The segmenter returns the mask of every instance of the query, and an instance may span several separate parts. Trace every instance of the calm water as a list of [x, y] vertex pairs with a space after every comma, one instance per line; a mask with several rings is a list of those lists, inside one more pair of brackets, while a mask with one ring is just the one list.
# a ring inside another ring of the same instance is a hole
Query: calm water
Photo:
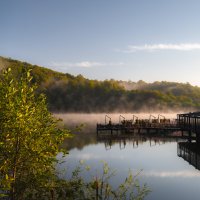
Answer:
[[[152, 191], [145, 199], [152, 200], [159, 199], [166, 200], [177, 199], [186, 200], [191, 199], [196, 200], [200, 198], [200, 192], [199, 188], [200, 184], [200, 171], [196, 169], [181, 157], [177, 156], [178, 148], [178, 143], [183, 141], [168, 138], [154, 137], [155, 138], [140, 137], [116, 138], [111, 139], [106, 137], [97, 139], [95, 127], [97, 122], [104, 122], [104, 114], [97, 114], [99, 115], [92, 114], [88, 115], [84, 114], [59, 114], [57, 117], [63, 118], [65, 124], [72, 127], [83, 122], [86, 124], [81, 133], [76, 133], [76, 136], [68, 141], [64, 144], [67, 149], [69, 149], [69, 155], [64, 159], [67, 161], [58, 168], [63, 169], [68, 169], [69, 171], [75, 166], [77, 166], [80, 160], [85, 160], [88, 165], [92, 167], [91, 174], [100, 173], [102, 169], [102, 160], [107, 162], [110, 167], [117, 170], [117, 176], [113, 178], [113, 183], [114, 185], [121, 182], [126, 176], [129, 170], [135, 173], [142, 169], [139, 177], [140, 183], [146, 183]], [[119, 115], [113, 115], [111, 119], [117, 121]], [[125, 114], [124, 115], [127, 119], [131, 117], [131, 115]], [[177, 117], [172, 114], [166, 117]], [[140, 115], [146, 118], [149, 117], [144, 114]], [[67, 172], [63, 174], [67, 177]]]

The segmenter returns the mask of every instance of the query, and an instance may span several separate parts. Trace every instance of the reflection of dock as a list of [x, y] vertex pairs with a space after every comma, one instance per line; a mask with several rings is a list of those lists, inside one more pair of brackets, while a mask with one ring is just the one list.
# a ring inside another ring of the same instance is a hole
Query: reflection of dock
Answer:
[[[187, 140], [189, 139], [189, 137], [185, 135], [186, 136], [181, 136], [183, 135], [179, 132], [175, 132], [177, 133], [167, 134], [150, 134], [152, 135], [144, 134], [120, 134], [122, 133], [118, 134], [100, 134], [97, 136], [97, 140], [100, 141], [111, 140], [115, 141], [127, 139], [125, 140], [131, 140], [137, 138], [146, 138], [159, 139], [157, 138], [164, 140], [168, 139], [172, 140], [176, 140], [180, 139]], [[192, 139], [195, 139], [195, 137], [192, 137]]]
[[181, 157], [192, 165], [199, 170], [200, 170], [200, 149], [197, 143], [195, 142], [196, 143], [186, 142], [182, 142], [178, 143], [177, 151], [177, 155], [180, 157]]
[[167, 142], [174, 142], [185, 141], [189, 138], [186, 136], [182, 137], [181, 135], [168, 135], [162, 134], [164, 135], [157, 134], [153, 135], [145, 134], [112, 134], [114, 135], [108, 134], [99, 134], [97, 137], [97, 141], [99, 142], [103, 142], [105, 146], [106, 151], [107, 150], [111, 149], [113, 145], [118, 144], [120, 149], [124, 149], [125, 148], [127, 144], [131, 144], [133, 148], [138, 148], [139, 144], [143, 144], [143, 143], [148, 141], [149, 142], [149, 146], [152, 147], [158, 145], [164, 144]]

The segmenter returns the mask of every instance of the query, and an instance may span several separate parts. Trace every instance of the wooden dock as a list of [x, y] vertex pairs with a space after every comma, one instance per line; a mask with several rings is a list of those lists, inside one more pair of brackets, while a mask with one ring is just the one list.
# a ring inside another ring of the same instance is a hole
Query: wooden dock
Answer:
[[193, 136], [191, 135], [195, 134], [196, 140], [196, 141], [199, 145], [200, 147], [200, 112], [189, 112], [191, 113], [177, 114], [177, 126], [181, 128], [182, 129], [186, 130], [188, 132], [189, 136]]
[[119, 117], [119, 123], [113, 123], [111, 118], [107, 115], [105, 115], [105, 124], [97, 124], [96, 129], [97, 135], [102, 134], [106, 132], [107, 134], [124, 133], [136, 133], [140, 134], [145, 133], [151, 134], [149, 133], [163, 133], [167, 135], [168, 133], [173, 132], [181, 132], [183, 138], [185, 133], [188, 138], [189, 141], [196, 140], [200, 147], [200, 112], [189, 112], [191, 113], [177, 114], [177, 119], [172, 120], [170, 119], [166, 119], [164, 116], [159, 114], [157, 118], [156, 116], [150, 115], [149, 119], [139, 119], [137, 116], [133, 115], [133, 118], [128, 120], [124, 118], [121, 114]]
[[[132, 116], [134, 116], [132, 120], [126, 120], [121, 114], [119, 117], [119, 123], [112, 123], [112, 121], [110, 117], [106, 115], [105, 118], [105, 124], [97, 124], [96, 128], [97, 134], [101, 134], [103, 132], [110, 132], [111, 135], [115, 132], [137, 133], [150, 133], [167, 132], [180, 131], [184, 130], [184, 128], [179, 126], [177, 122], [177, 120], [173, 120], [167, 119], [164, 116], [160, 115], [157, 118], [151, 114], [149, 119], [139, 119], [134, 115]], [[160, 116], [164, 117], [160, 120], [159, 118]], [[153, 119], [151, 118], [154, 117]]]
[[135, 132], [139, 133], [146, 132], [153, 132], [170, 131], [181, 131], [182, 129], [175, 124], [154, 124], [148, 123], [150, 124], [137, 125], [139, 124], [133, 124], [129, 126], [127, 126], [124, 124], [97, 124], [97, 135], [100, 132], [104, 131], [108, 131], [112, 134], [114, 131], [128, 132]]

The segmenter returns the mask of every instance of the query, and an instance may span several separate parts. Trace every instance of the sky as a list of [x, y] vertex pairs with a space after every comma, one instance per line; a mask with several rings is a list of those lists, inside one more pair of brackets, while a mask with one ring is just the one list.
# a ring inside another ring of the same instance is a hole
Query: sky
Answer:
[[0, 56], [8, 57], [28, 62], [49, 68], [58, 71], [75, 75], [81, 74], [87, 78], [100, 80], [113, 79], [131, 81], [143, 80], [147, 82], [161, 81], [188, 82], [193, 85], [200, 85], [200, 0], [86, 0], [0, 0]]

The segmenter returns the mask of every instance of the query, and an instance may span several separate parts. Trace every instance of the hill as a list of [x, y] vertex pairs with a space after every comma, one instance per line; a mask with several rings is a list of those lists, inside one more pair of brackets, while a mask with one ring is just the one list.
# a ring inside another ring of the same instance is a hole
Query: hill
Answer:
[[200, 87], [194, 86], [187, 83], [165, 82], [161, 82], [147, 83], [143, 81], [131, 82], [111, 80], [100, 81], [85, 79], [82, 75], [74, 76], [67, 73], [66, 74], [58, 72], [39, 66], [8, 58], [0, 57], [0, 69], [10, 67], [14, 73], [14, 75], [18, 77], [20, 73], [21, 73], [28, 68], [32, 69], [33, 81], [39, 85], [38, 92], [42, 92], [46, 94], [49, 108], [52, 112], [141, 112], [153, 112], [157, 111], [164, 112], [167, 110], [174, 111], [182, 110], [187, 111], [200, 110]]

